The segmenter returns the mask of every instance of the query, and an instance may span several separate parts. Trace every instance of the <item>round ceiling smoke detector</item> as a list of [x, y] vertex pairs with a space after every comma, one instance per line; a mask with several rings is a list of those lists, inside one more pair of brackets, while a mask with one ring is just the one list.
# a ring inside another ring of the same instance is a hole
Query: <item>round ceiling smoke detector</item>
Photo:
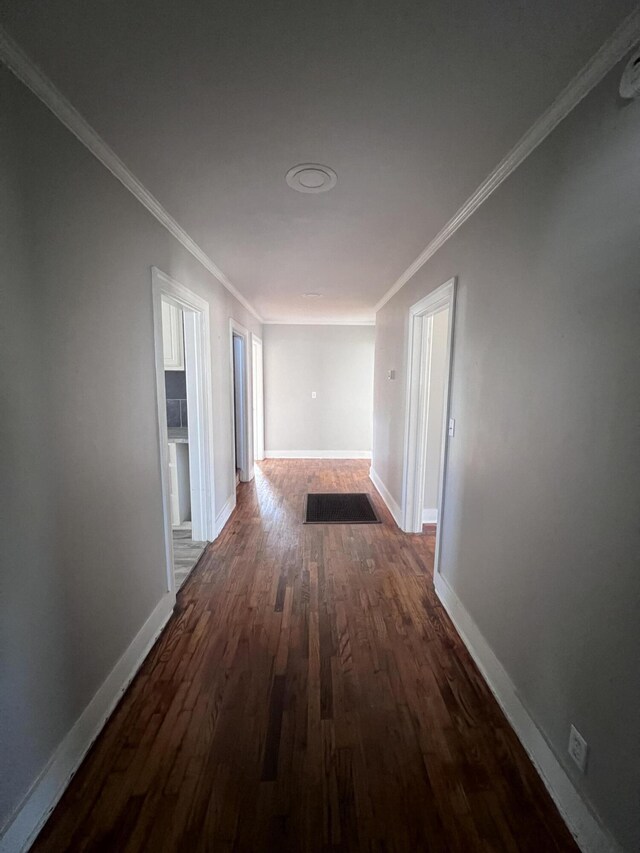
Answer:
[[336, 184], [337, 180], [337, 176], [334, 170], [324, 165], [307, 163], [298, 165], [289, 170], [286, 175], [286, 182], [293, 189], [299, 192], [306, 193], [318, 193], [325, 192], [333, 188]]
[[303, 297], [309, 299], [317, 299], [322, 298], [322, 294], [318, 292], [305, 292], [304, 294], [303, 292]]

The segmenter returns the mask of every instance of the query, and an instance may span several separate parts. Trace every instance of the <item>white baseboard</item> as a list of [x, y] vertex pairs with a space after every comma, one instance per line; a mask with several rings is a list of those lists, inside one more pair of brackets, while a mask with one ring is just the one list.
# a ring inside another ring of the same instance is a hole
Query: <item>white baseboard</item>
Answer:
[[387, 507], [391, 513], [397, 525], [402, 529], [402, 515], [400, 507], [390, 493], [385, 485], [376, 473], [373, 468], [370, 467], [369, 476], [375, 487], [379, 493]]
[[265, 458], [282, 459], [360, 459], [371, 459], [371, 451], [339, 450], [265, 450]]
[[236, 506], [236, 496], [235, 491], [228, 498], [223, 507], [216, 517], [216, 537], [221, 533], [234, 510]]
[[438, 573], [434, 579], [435, 590], [460, 636], [531, 760], [578, 845], [582, 853], [622, 853], [621, 849], [601, 824], [574, 785], [541, 732], [518, 696], [515, 686], [464, 606], [443, 576]]
[[431, 508], [427, 509], [423, 509], [422, 524], [437, 524], [438, 516], [438, 512], [437, 508]]
[[63, 793], [93, 743], [171, 616], [175, 602], [175, 595], [167, 592], [157, 605], [132, 642], [107, 677], [81, 715], [56, 750], [20, 805], [0, 838], [0, 853], [21, 853], [29, 848]]

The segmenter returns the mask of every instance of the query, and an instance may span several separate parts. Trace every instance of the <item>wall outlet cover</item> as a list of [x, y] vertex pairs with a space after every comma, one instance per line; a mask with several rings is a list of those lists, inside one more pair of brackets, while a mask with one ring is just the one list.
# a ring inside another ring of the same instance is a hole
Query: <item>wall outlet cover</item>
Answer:
[[573, 725], [571, 725], [570, 732], [568, 751], [571, 757], [581, 773], [585, 774], [587, 765], [588, 751], [588, 745], [586, 741]]

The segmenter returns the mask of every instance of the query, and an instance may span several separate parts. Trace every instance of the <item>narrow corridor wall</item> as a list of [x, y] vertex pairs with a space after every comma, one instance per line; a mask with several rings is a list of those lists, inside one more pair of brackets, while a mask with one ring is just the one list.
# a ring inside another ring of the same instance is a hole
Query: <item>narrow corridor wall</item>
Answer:
[[[622, 66], [616, 67], [377, 314], [373, 468], [396, 502], [401, 500], [408, 314], [410, 306], [453, 276], [459, 277], [450, 410], [457, 423], [448, 458], [440, 571], [513, 683], [515, 691], [583, 798], [624, 850], [640, 850], [640, 731], [637, 721], [640, 693], [638, 606], [640, 599], [640, 443], [637, 436], [640, 419], [640, 170], [639, 165], [640, 101], [624, 101], [617, 95]], [[570, 724], [574, 724], [590, 744], [587, 775], [580, 776], [567, 751]], [[387, 382], [385, 372], [397, 367], [399, 381]]]
[[259, 334], [262, 325], [236, 301], [4, 66], [0, 66], [0, 272], [3, 300], [0, 362], [4, 397], [13, 403], [2, 419], [2, 557], [0, 613], [0, 827], [6, 826], [32, 785], [167, 592], [155, 388], [151, 269], [154, 264], [209, 302], [212, 355], [216, 510], [234, 495], [230, 399], [229, 316]]

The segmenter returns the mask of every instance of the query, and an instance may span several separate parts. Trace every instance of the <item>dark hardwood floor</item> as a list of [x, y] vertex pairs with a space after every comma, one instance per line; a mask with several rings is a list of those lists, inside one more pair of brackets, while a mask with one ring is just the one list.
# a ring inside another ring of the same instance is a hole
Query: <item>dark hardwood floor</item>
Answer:
[[[578, 850], [543, 786], [435, 596], [431, 582], [434, 535], [408, 536], [399, 531], [367, 477], [368, 461], [264, 461], [254, 483], [240, 485], [238, 510], [180, 591], [178, 609], [35, 843], [35, 851], [377, 851], [530, 851], [534, 853]], [[369, 491], [385, 523], [381, 525], [303, 525], [304, 498], [307, 491]]]

